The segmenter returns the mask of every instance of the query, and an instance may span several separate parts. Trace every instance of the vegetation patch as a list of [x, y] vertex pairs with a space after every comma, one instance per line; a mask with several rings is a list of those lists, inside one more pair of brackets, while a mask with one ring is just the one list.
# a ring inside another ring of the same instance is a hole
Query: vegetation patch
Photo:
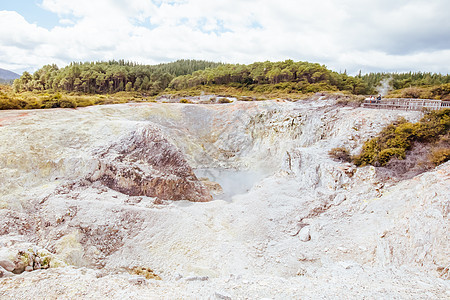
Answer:
[[339, 106], [345, 106], [356, 107], [360, 107], [361, 105], [364, 101], [366, 97], [361, 95], [336, 95], [334, 96], [338, 97], [336, 103]]
[[152, 269], [144, 267], [134, 267], [130, 272], [130, 274], [139, 275], [144, 277], [147, 279], [162, 280], [160, 276], [155, 273]]
[[440, 110], [427, 113], [418, 123], [411, 123], [402, 118], [384, 128], [377, 137], [367, 141], [363, 146], [362, 152], [353, 158], [353, 162], [359, 166], [369, 165], [380, 166], [385, 166], [394, 158], [401, 160], [405, 158], [408, 152], [417, 144], [424, 144], [434, 149], [428, 159], [433, 165], [438, 165], [447, 161], [450, 157], [449, 153], [450, 151], [449, 133], [450, 125], [450, 109], [442, 109]]
[[349, 152], [346, 148], [342, 147], [338, 147], [330, 150], [328, 153], [334, 160], [342, 162], [349, 162], [352, 160]]
[[450, 160], [450, 148], [436, 148], [438, 149], [434, 149], [430, 155], [430, 161], [436, 166], [441, 164], [449, 160]]
[[148, 96], [144, 96], [140, 93], [132, 92], [124, 92], [102, 95], [77, 93], [57, 92], [50, 91], [40, 92], [26, 92], [14, 93], [11, 86], [0, 86], [0, 110], [11, 109], [34, 109], [57, 108], [73, 108], [107, 104], [115, 104], [133, 102], [154, 102], [153, 97]]
[[226, 98], [222, 97], [218, 99], [218, 103], [224, 104], [228, 103], [232, 103], [233, 101], [228, 98]]

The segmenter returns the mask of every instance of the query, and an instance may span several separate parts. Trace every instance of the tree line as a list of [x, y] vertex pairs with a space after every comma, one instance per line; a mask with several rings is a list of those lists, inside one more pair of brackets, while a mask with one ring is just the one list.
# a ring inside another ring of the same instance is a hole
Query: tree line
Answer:
[[16, 92], [53, 90], [58, 91], [90, 93], [113, 93], [123, 91], [145, 91], [151, 94], [156, 94], [168, 88], [176, 90], [180, 90], [203, 85], [231, 85], [261, 92], [268, 90], [279, 89], [295, 92], [313, 92], [325, 90], [346, 90], [356, 94], [362, 94], [367, 92], [367, 85], [359, 78], [328, 70], [325, 66], [316, 63], [296, 62], [289, 60], [281, 62], [257, 62], [249, 65], [216, 63], [207, 61], [193, 60], [181, 60], [171, 63], [155, 65], [144, 65], [118, 60], [120, 61], [72, 63], [62, 69], [54, 64], [44, 66], [32, 74], [24, 72], [20, 78], [14, 81], [13, 87]]
[[217, 67], [221, 63], [197, 60], [181, 60], [171, 63], [155, 65], [142, 65], [135, 63], [122, 60], [114, 61], [104, 62], [83, 62], [85, 63], [73, 62], [63, 68], [59, 68], [54, 64], [46, 65], [41, 68], [32, 74], [28, 72], [24, 72], [20, 78], [14, 81], [13, 85], [14, 91], [18, 92], [29, 91], [42, 91], [47, 90], [73, 92], [79, 92], [89, 94], [96, 94], [113, 93], [123, 91], [144, 91], [154, 95], [165, 89], [173, 79], [177, 76], [188, 74], [201, 69]]
[[280, 62], [257, 62], [248, 65], [238, 64], [228, 64], [220, 65], [214, 69], [208, 68], [196, 71], [192, 73], [174, 78], [169, 85], [170, 89], [180, 90], [203, 85], [230, 85], [239, 88], [243, 88], [260, 92], [271, 91], [278, 89], [290, 92], [314, 92], [326, 90], [342, 91], [344, 90], [349, 91], [354, 94], [363, 94], [367, 92], [367, 85], [360, 78], [349, 76], [344, 73], [337, 73], [326, 68], [326, 66], [315, 63], [304, 62], [300, 61], [287, 60]]
[[24, 72], [20, 78], [14, 81], [13, 87], [15, 92], [51, 90], [57, 92], [76, 92], [88, 94], [103, 94], [124, 91], [137, 91], [155, 95], [167, 89], [180, 90], [204, 86], [211, 86], [224, 85], [256, 92], [273, 92], [278, 90], [289, 93], [303, 93], [323, 91], [346, 91], [356, 95], [377, 93], [377, 87], [382, 80], [388, 79], [392, 88], [398, 90], [414, 86], [438, 86], [443, 85], [447, 94], [450, 76], [441, 74], [416, 72], [402, 73], [369, 73], [364, 75], [350, 76], [344, 73], [329, 70], [325, 65], [300, 61], [287, 60], [279, 62], [257, 62], [250, 64], [227, 64], [198, 60], [180, 60], [170, 63], [155, 65], [143, 65], [122, 60], [114, 61], [104, 62], [74, 62], [63, 68], [59, 68], [54, 64], [44, 66], [32, 74]]
[[442, 85], [450, 83], [450, 75], [447, 74], [445, 75], [437, 73], [425, 72], [418, 72], [396, 73], [370, 73], [363, 75], [356, 76], [360, 78], [367, 84], [368, 89], [375, 92], [377, 87], [382, 80], [388, 80], [392, 89], [394, 90], [398, 90], [410, 87], [416, 87], [435, 86]]

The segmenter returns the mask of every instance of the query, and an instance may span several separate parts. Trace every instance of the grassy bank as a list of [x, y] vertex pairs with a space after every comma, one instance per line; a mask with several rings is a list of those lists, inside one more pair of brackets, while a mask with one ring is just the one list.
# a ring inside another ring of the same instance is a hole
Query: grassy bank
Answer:
[[120, 92], [112, 94], [93, 94], [50, 92], [51, 91], [41, 92], [30, 92], [14, 93], [10, 85], [0, 85], [0, 110], [11, 109], [29, 109], [62, 108], [73, 108], [90, 106], [94, 105], [111, 104], [115, 104], [131, 102], [146, 102], [153, 101], [154, 97], [149, 97], [144, 94], [136, 92]]

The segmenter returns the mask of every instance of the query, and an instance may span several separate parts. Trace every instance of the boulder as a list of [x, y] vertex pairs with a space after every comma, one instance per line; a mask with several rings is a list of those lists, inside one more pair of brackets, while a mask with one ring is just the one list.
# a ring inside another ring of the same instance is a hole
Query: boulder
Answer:
[[2, 278], [14, 276], [14, 274], [8, 271], [7, 270], [0, 266], [0, 278]]
[[15, 264], [12, 262], [8, 260], [0, 260], [0, 267], [1, 267], [5, 270], [9, 272], [12, 272], [15, 268]]
[[298, 235], [300, 240], [304, 242], [306, 242], [310, 240], [311, 239], [310, 230], [310, 226], [304, 226], [300, 231]]
[[218, 291], [216, 292], [215, 292], [214, 296], [218, 299], [227, 300], [231, 300], [232, 298], [232, 296], [224, 291]]
[[158, 129], [151, 125], [139, 128], [124, 136], [117, 142], [101, 150], [97, 153], [99, 160], [98, 168], [90, 177], [90, 181], [99, 181], [110, 188], [131, 196], [144, 196], [155, 197], [162, 200], [187, 200], [195, 202], [204, 202], [212, 200], [209, 190], [198, 180], [182, 152], [177, 149]]
[[143, 276], [137, 275], [139, 276], [132, 276], [129, 278], [129, 282], [135, 285], [142, 285], [148, 283], [145, 277]]

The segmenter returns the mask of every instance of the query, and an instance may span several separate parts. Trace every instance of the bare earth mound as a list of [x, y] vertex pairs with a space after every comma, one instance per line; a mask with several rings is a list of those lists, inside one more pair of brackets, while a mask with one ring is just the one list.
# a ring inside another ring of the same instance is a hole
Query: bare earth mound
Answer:
[[89, 179], [93, 181], [98, 180], [106, 186], [110, 188], [131, 196], [141, 196], [156, 197], [163, 200], [187, 200], [197, 202], [211, 201], [212, 197], [209, 192], [197, 178], [188, 164], [183, 154], [161, 134], [161, 132], [150, 125], [133, 131], [97, 154], [100, 161], [98, 169]]

